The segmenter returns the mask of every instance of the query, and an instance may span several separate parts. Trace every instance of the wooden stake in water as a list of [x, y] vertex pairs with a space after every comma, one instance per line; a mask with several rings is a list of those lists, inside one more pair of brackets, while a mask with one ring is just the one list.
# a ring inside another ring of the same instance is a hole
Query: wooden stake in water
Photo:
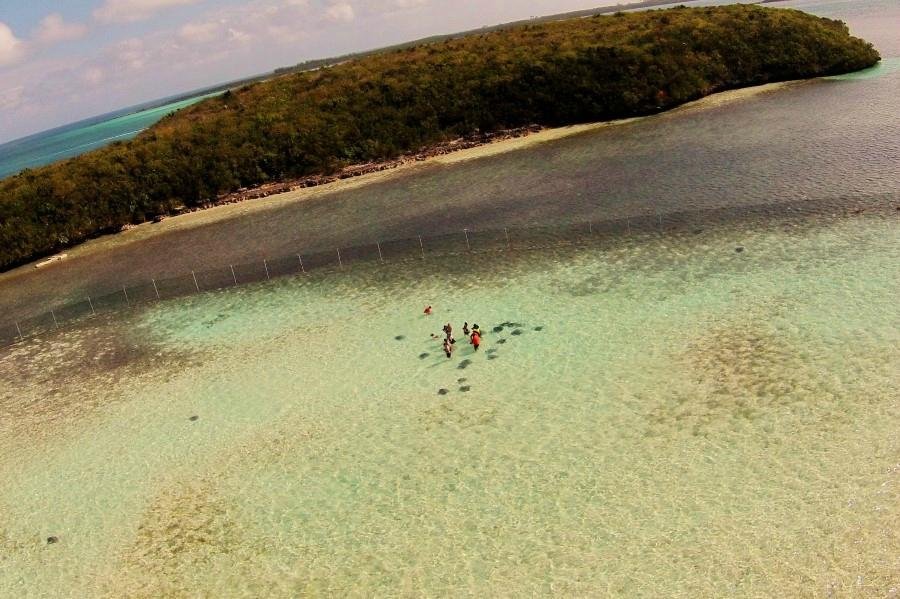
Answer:
[[59, 329], [59, 325], [54, 312], [51, 308], [50, 312], [55, 325], [55, 329]]
[[418, 238], [419, 241], [422, 258], [424, 261], [425, 257], [424, 247], [421, 235], [419, 235]]
[[16, 327], [20, 340], [23, 340], [24, 338], [20, 327], [18, 321], [16, 321]]
[[160, 294], [158, 290], [157, 283], [156, 285], [155, 279], [151, 279], [155, 292], [155, 294], [158, 301], [160, 298]]
[[339, 263], [339, 267], [342, 268], [342, 262], [339, 247], [337, 250], [337, 255]]
[[198, 293], [200, 292], [199, 284], [194, 271], [192, 270], [191, 272], [193, 280], [195, 284], [195, 287]]
[[507, 248], [509, 249], [511, 246], [510, 239], [508, 231], [508, 228], [504, 227], [505, 236], [506, 238]]
[[87, 300], [91, 309], [92, 315], [94, 315], [96, 314], [92, 301], [90, 297], [87, 297]]
[[237, 286], [237, 281], [236, 276], [233, 265], [230, 265], [231, 272], [233, 276], [234, 285]]
[[376, 242], [376, 244], [378, 251], [379, 257], [379, 261], [382, 263], [384, 263], [384, 261], [381, 248], [380, 246], [380, 242]]
[[305, 275], [305, 269], [302, 261], [302, 257], [298, 254], [298, 258], [300, 263], [301, 269], [301, 273], [302, 271]]
[[270, 280], [270, 276], [268, 267], [267, 266], [267, 262], [268, 261], [264, 260], [264, 266], [267, 278], [267, 280]]
[[464, 233], [466, 241], [467, 249], [467, 251], [471, 251], [471, 249], [469, 241], [467, 229], [464, 229]]
[[123, 287], [123, 293], [127, 304], [130, 305], [130, 300], [127, 293], [127, 289]]

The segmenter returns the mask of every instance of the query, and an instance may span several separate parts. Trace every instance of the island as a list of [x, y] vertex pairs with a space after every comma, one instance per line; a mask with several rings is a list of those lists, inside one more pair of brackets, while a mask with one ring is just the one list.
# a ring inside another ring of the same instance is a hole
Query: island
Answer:
[[132, 141], [120, 143], [49, 166], [26, 171], [0, 182], [0, 269], [9, 269], [99, 235], [189, 209], [211, 205], [234, 192], [282, 181], [333, 175], [352, 165], [377, 164], [446, 144], [449, 140], [537, 126], [554, 127], [653, 114], [718, 91], [855, 71], [875, 65], [881, 58], [871, 44], [852, 36], [844, 23], [796, 11], [749, 5], [735, 5], [611, 14], [522, 25], [367, 56], [314, 71], [293, 73], [234, 89], [167, 117]]

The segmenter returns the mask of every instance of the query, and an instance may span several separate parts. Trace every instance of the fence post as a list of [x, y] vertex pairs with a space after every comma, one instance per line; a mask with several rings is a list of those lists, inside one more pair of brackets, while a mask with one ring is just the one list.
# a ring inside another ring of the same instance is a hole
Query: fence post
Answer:
[[466, 241], [467, 249], [467, 251], [471, 252], [471, 249], [469, 241], [467, 229], [464, 229], [464, 233]]
[[422, 258], [424, 261], [425, 257], [424, 247], [421, 235], [419, 235], [418, 238], [419, 241]]
[[24, 336], [23, 335], [20, 327], [18, 321], [16, 321], [16, 327], [19, 337], [20, 340], [24, 340]]
[[155, 292], [158, 301], [159, 299], [160, 301], [160, 294], [158, 290], [157, 283], [156, 285], [155, 279], [151, 279]]
[[56, 330], [57, 329], [59, 329], [59, 325], [54, 312], [51, 308], [50, 312], [54, 322]]
[[264, 265], [267, 277], [267, 280], [270, 280], [270, 276], [269, 271], [267, 265], [267, 260], [264, 259]]
[[384, 263], [384, 261], [381, 248], [380, 246], [380, 242], [376, 242], [377, 250], [378, 248], [379, 259], [381, 263]]
[[96, 315], [96, 313], [91, 299], [88, 295], [87, 299], [92, 312], [92, 315]]
[[510, 239], [507, 227], [504, 227], [505, 236], [507, 245], [507, 249], [510, 249], [511, 246]]
[[230, 265], [231, 272], [233, 276], [233, 280], [236, 287], [237, 286], [237, 282], [236, 275], [234, 270], [233, 265]]
[[123, 288], [123, 293], [127, 304], [130, 305], [130, 300], [127, 293], [127, 289], [124, 287]]
[[337, 255], [339, 263], [339, 268], [343, 268], [340, 252], [339, 247], [337, 250]]
[[302, 258], [300, 254], [298, 254], [298, 258], [300, 263], [301, 268], [301, 272], [305, 274], [305, 269], [303, 265]]
[[194, 283], [195, 283], [195, 287], [198, 293], [200, 292], [200, 290], [198, 282], [194, 271], [192, 270], [191, 272]]

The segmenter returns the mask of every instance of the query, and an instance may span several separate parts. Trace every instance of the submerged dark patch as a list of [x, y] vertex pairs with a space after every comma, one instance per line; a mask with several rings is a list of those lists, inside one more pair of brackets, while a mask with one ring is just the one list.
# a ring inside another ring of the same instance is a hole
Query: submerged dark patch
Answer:
[[442, 388], [438, 390], [438, 395], [447, 395], [449, 392], [449, 390], [445, 388]]
[[403, 335], [396, 335], [394, 339], [398, 341], [404, 340], [405, 338], [405, 336]]
[[472, 363], [470, 359], [465, 359], [458, 365], [458, 369], [465, 369]]
[[461, 386], [459, 389], [459, 391], [465, 393], [465, 392], [469, 392], [471, 390], [471, 386]]
[[517, 329], [513, 331], [512, 331], [511, 335], [515, 336], [519, 336], [523, 334], [523, 332], [521, 329]]
[[424, 352], [419, 355], [419, 359], [424, 359], [428, 357], [429, 357], [430, 354], [426, 352]]

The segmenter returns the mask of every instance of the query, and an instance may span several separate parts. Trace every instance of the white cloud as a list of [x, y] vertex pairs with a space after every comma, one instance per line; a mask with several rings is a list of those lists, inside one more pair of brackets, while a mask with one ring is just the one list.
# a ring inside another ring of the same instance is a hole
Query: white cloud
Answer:
[[59, 13], [53, 13], [46, 16], [40, 23], [33, 36], [36, 41], [43, 44], [53, 44], [61, 42], [79, 39], [85, 36], [88, 28], [85, 25], [77, 23], [67, 23]]
[[220, 20], [219, 22], [191, 23], [186, 24], [180, 28], [178, 34], [181, 39], [190, 43], [204, 43], [213, 41], [221, 36], [223, 28], [223, 24]]
[[334, 21], [351, 22], [355, 17], [355, 12], [352, 6], [345, 2], [339, 2], [329, 6], [325, 14], [328, 19]]
[[81, 77], [84, 82], [91, 86], [96, 86], [101, 83], [106, 79], [106, 75], [103, 69], [97, 66], [93, 66], [86, 69]]
[[20, 85], [8, 89], [0, 90], [0, 110], [12, 110], [20, 106], [24, 100], [24, 85]]
[[97, 20], [105, 23], [120, 22], [132, 22], [147, 19], [159, 11], [171, 7], [193, 4], [202, 0], [105, 0], [103, 5], [94, 11], [94, 16]]
[[113, 59], [111, 63], [120, 70], [131, 71], [136, 71], [142, 69], [145, 65], [148, 57], [148, 53], [143, 40], [136, 38], [131, 38], [118, 43], [112, 49]]
[[0, 21], [0, 66], [10, 65], [18, 61], [24, 54], [24, 43], [16, 37], [13, 31], [4, 23]]

